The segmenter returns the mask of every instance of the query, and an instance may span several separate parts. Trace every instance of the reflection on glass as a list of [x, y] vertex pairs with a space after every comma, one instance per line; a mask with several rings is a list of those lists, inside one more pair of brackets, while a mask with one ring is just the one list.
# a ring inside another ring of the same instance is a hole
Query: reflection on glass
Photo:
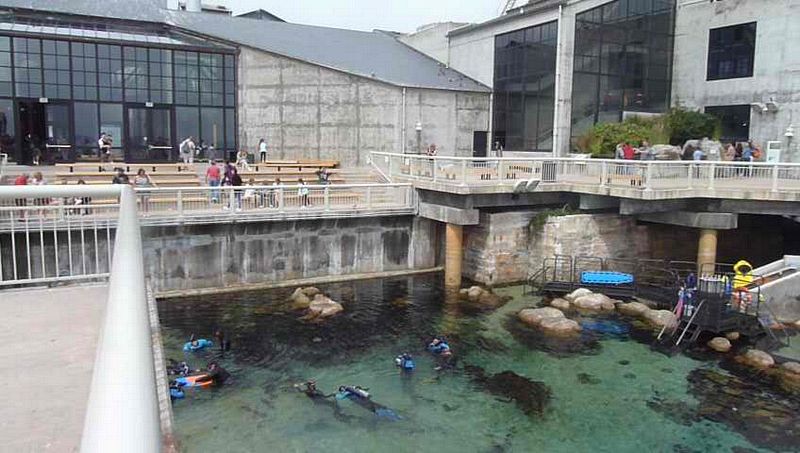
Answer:
[[4, 153], [11, 155], [13, 152], [16, 132], [14, 119], [13, 102], [9, 99], [0, 99], [0, 149]]

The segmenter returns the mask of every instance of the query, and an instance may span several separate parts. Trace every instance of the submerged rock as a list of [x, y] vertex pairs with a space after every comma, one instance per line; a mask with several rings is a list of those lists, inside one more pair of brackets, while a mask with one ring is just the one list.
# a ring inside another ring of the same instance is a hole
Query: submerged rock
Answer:
[[547, 334], [558, 336], [563, 336], [572, 335], [578, 333], [582, 330], [580, 324], [573, 320], [566, 318], [551, 317], [549, 318], [545, 318], [540, 321], [538, 327]]
[[565, 316], [562, 311], [552, 307], [541, 307], [543, 308], [527, 309], [521, 310], [518, 314], [519, 319], [530, 326], [538, 326], [544, 318], [564, 318]]
[[732, 346], [730, 342], [727, 338], [723, 337], [716, 337], [707, 342], [707, 346], [716, 352], [720, 352], [724, 353], [729, 351]]
[[562, 310], [562, 311], [569, 310], [571, 305], [570, 302], [565, 299], [561, 298], [556, 298], [550, 301], [550, 306], [557, 309]]
[[330, 317], [342, 311], [343, 311], [343, 306], [339, 303], [332, 300], [322, 294], [317, 294], [311, 302], [308, 308], [307, 314], [301, 319], [306, 320], [320, 321]]
[[551, 399], [551, 391], [544, 383], [532, 380], [508, 370], [488, 376], [483, 368], [477, 366], [465, 365], [464, 369], [470, 376], [472, 380], [488, 393], [514, 401], [519, 408], [528, 416], [542, 416]]
[[467, 301], [477, 308], [486, 309], [491, 309], [498, 308], [511, 299], [510, 297], [499, 296], [495, 294], [490, 290], [482, 288], [478, 286], [473, 286], [467, 289], [461, 289], [459, 292], [459, 297], [463, 300]]
[[596, 377], [586, 373], [579, 373], [577, 376], [578, 383], [582, 384], [595, 385], [601, 383], [600, 379]]
[[793, 373], [798, 375], [799, 377], [800, 375], [800, 363], [796, 362], [786, 362], [780, 365], [781, 370], [789, 373]]
[[775, 362], [771, 355], [763, 351], [756, 349], [750, 349], [744, 354], [736, 357], [737, 362], [754, 368], [763, 369], [773, 366]]
[[291, 304], [291, 308], [295, 310], [307, 309], [311, 303], [311, 299], [305, 293], [302, 288], [297, 288], [292, 294], [289, 298]]
[[307, 297], [312, 298], [316, 296], [317, 294], [321, 294], [321, 292], [318, 288], [314, 287], [306, 287], [301, 289], [301, 290]]
[[740, 337], [740, 333], [735, 331], [731, 332], [729, 332], [725, 334], [725, 338], [729, 340], [730, 341], [735, 341], [739, 339]]

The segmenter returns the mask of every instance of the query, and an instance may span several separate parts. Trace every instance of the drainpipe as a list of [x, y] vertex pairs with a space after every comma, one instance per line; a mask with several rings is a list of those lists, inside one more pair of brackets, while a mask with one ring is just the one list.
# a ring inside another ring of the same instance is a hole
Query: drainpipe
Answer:
[[402, 109], [401, 117], [402, 115], [401, 132], [402, 135], [401, 140], [401, 153], [405, 155], [406, 149], [406, 87], [402, 87], [402, 105], [401, 109]]
[[491, 153], [492, 147], [494, 142], [493, 139], [493, 104], [494, 92], [492, 87], [492, 92], [490, 92], [489, 101], [488, 120], [487, 135], [486, 156], [489, 157]]
[[553, 148], [552, 153], [554, 157], [561, 155], [561, 142], [563, 139], [562, 135], [559, 131], [560, 118], [562, 108], [560, 100], [561, 75], [562, 51], [563, 9], [563, 5], [559, 5], [558, 10], [557, 31], [557, 53], [556, 55], [554, 88], [555, 92], [554, 101], [553, 144]]

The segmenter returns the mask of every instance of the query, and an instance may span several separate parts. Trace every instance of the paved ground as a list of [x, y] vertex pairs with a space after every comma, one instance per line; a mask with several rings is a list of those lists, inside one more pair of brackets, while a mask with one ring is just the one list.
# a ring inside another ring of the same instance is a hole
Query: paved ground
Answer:
[[0, 291], [0, 311], [4, 322], [0, 334], [0, 363], [2, 363], [3, 387], [0, 391], [0, 452], [69, 452], [78, 451], [91, 378], [97, 343], [106, 300], [107, 285], [88, 285], [47, 289], [10, 290]]

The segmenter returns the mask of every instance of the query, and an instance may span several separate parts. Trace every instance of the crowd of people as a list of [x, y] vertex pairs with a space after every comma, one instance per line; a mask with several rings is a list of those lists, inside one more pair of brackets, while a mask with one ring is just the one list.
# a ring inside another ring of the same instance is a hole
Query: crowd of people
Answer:
[[[761, 160], [763, 156], [762, 150], [751, 141], [723, 144], [721, 149], [713, 143], [705, 149], [703, 144], [707, 139], [690, 141], [685, 144], [680, 155], [681, 160], [701, 161], [706, 160], [719, 160], [727, 162], [752, 162]], [[618, 143], [615, 150], [615, 158], [623, 160], [656, 160], [657, 156], [656, 149], [645, 139], [638, 148], [627, 142]]]

